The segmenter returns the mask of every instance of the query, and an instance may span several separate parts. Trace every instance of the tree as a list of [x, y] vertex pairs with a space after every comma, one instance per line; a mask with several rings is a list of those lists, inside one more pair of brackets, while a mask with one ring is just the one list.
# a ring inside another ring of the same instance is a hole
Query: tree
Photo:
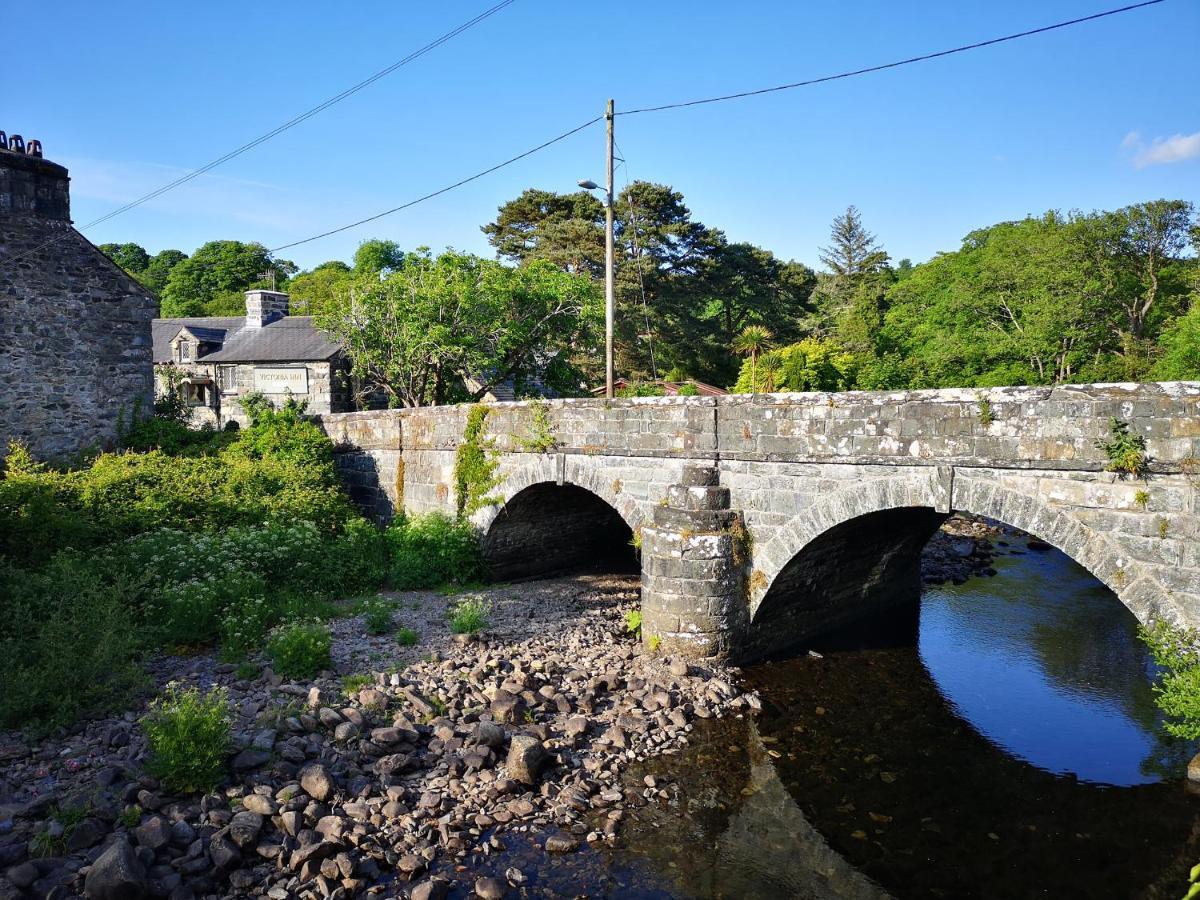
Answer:
[[888, 264], [888, 254], [879, 247], [874, 235], [868, 232], [862, 224], [861, 216], [854, 205], [850, 205], [843, 214], [835, 217], [831, 226], [830, 245], [820, 249], [820, 258], [834, 276], [851, 277], [879, 272]]
[[516, 263], [523, 263], [535, 258], [550, 259], [562, 268], [575, 273], [604, 273], [604, 208], [600, 201], [586, 191], [563, 194], [536, 189], [527, 189], [518, 197], [500, 207], [495, 221], [481, 227], [500, 257]]
[[131, 275], [135, 275], [144, 271], [150, 263], [150, 257], [146, 250], [138, 244], [130, 242], [121, 244], [111, 243], [101, 244], [98, 248], [114, 262]]
[[743, 329], [733, 342], [733, 351], [749, 358], [751, 369], [750, 384], [757, 387], [756, 370], [757, 357], [768, 349], [773, 336], [769, 330], [760, 325], [749, 325]]
[[435, 258], [427, 253], [410, 254], [383, 280], [366, 279], [358, 283], [349, 296], [318, 315], [317, 324], [343, 345], [352, 363], [352, 374], [369, 390], [383, 390], [397, 406], [412, 407], [441, 403], [453, 398], [477, 400], [498, 383], [511, 379], [550, 377], [570, 378], [572, 353], [588, 342], [600, 316], [599, 294], [592, 280], [562, 272], [543, 260], [515, 268], [450, 250]]
[[820, 249], [820, 259], [828, 270], [820, 276], [812, 297], [813, 311], [806, 322], [806, 330], [819, 335], [826, 334], [835, 329], [843, 318], [862, 282], [869, 279], [892, 281], [894, 276], [888, 264], [888, 254], [879, 246], [875, 236], [866, 230], [856, 207], [851, 204], [843, 214], [835, 217], [830, 230], [830, 244]]
[[1025, 383], [1042, 384], [1069, 381], [1118, 346], [1107, 323], [1105, 294], [1092, 282], [1096, 272], [1086, 253], [1079, 220], [1052, 211], [1041, 217], [995, 225], [968, 234], [960, 251], [939, 255], [888, 289], [883, 340], [909, 359], [917, 386], [988, 386]]
[[1160, 380], [1200, 380], [1200, 299], [1196, 299], [1187, 314], [1177, 318], [1164, 330], [1161, 342], [1163, 354], [1153, 369], [1153, 377]]
[[[780, 261], [768, 251], [743, 243], [729, 243], [721, 232], [694, 221], [681, 193], [668, 186], [637, 180], [620, 192], [614, 203], [616, 266], [616, 359], [619, 372], [633, 378], [646, 378], [672, 368], [684, 369], [705, 380], [726, 384], [736, 376], [737, 362], [729, 347], [738, 333], [748, 324], [762, 324], [786, 339], [798, 337], [797, 322], [806, 307], [816, 277], [804, 265]], [[587, 274], [599, 282], [604, 276], [604, 207], [595, 197], [583, 191], [565, 195], [531, 188], [500, 208], [496, 221], [482, 227], [500, 257], [522, 265], [540, 258], [567, 272]], [[591, 362], [589, 373], [598, 378], [601, 370]]]
[[146, 287], [157, 295], [161, 295], [169, 278], [170, 273], [176, 265], [188, 258], [183, 252], [173, 249], [167, 249], [160, 252], [151, 258], [146, 268], [134, 276]]
[[275, 272], [277, 289], [283, 287], [289, 276], [297, 271], [296, 266], [288, 261], [271, 259], [264, 245], [228, 240], [207, 242], [189, 258], [179, 262], [172, 268], [162, 295], [162, 316], [194, 316], [232, 314], [244, 309], [244, 303], [238, 299], [240, 294], [251, 287], [271, 285], [264, 273]]
[[336, 260], [323, 263], [309, 272], [300, 273], [289, 280], [288, 285], [291, 313], [299, 315], [314, 315], [325, 309], [333, 307], [341, 298], [348, 297], [351, 287], [355, 281], [354, 273], [346, 263]]
[[405, 254], [394, 241], [379, 239], [373, 239], [360, 242], [354, 256], [354, 271], [359, 274], [377, 274], [394, 270], [402, 265]]
[[750, 393], [760, 390], [801, 391], [833, 391], [846, 390], [855, 386], [855, 373], [853, 357], [836, 346], [833, 342], [810, 337], [790, 345], [769, 351], [762, 356], [760, 368], [766, 381], [759, 381], [753, 359], [748, 354], [734, 388], [735, 393]]
[[1159, 301], [1165, 297], [1181, 298], [1186, 289], [1181, 283], [1163, 284], [1171, 275], [1170, 267], [1177, 262], [1188, 241], [1194, 209], [1191, 203], [1179, 200], [1170, 201], [1161, 199], [1125, 207], [1114, 214], [1124, 227], [1120, 240], [1120, 252], [1128, 260], [1140, 283], [1140, 290], [1124, 304], [1129, 333], [1138, 341], [1144, 336], [1147, 324]]

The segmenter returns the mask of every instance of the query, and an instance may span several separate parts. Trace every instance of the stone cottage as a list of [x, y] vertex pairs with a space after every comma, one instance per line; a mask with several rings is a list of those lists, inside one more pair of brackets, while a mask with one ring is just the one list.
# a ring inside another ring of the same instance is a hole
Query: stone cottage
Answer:
[[41, 459], [68, 458], [84, 449], [114, 445], [121, 425], [137, 413], [149, 414], [153, 396], [151, 322], [158, 307], [154, 296], [126, 274], [71, 225], [68, 169], [43, 158], [40, 142], [0, 132], [0, 384], [0, 458], [11, 440], [20, 441]]
[[316, 328], [310, 316], [289, 316], [289, 299], [287, 293], [265, 290], [246, 291], [246, 316], [231, 317], [155, 318], [153, 336], [156, 389], [161, 395], [171, 383], [169, 372], [177, 373], [178, 389], [192, 410], [192, 425], [222, 427], [232, 420], [245, 425], [247, 418], [238, 399], [249, 393], [260, 393], [279, 405], [290, 397], [306, 402], [308, 412], [316, 414], [355, 410], [348, 362], [339, 346]]

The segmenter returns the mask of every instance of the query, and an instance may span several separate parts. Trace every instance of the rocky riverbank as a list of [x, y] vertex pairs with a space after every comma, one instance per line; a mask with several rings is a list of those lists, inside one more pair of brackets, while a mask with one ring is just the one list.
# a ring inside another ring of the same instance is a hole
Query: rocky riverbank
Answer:
[[480, 897], [500, 897], [519, 888], [528, 876], [516, 869], [476, 881], [464, 860], [501, 849], [507, 832], [519, 831], [550, 853], [571, 853], [584, 842], [614, 841], [628, 802], [620, 776], [627, 764], [654, 754], [679, 752], [694, 719], [754, 710], [758, 699], [737, 689], [733, 672], [641, 653], [623, 618], [638, 600], [635, 580], [615, 577], [563, 579], [489, 590], [491, 627], [481, 640], [453, 640], [446, 630], [444, 613], [453, 600], [432, 593], [398, 595], [397, 623], [422, 625], [422, 645], [414, 650], [364, 635], [361, 621], [352, 617], [336, 623], [334, 657], [341, 674], [371, 672], [365, 686], [331, 674], [310, 682], [283, 682], [268, 669], [249, 682], [207, 656], [161, 661], [157, 680], [226, 687], [236, 708], [237, 743], [228, 787], [205, 797], [169, 797], [143, 770], [146, 752], [136, 711], [87, 724], [76, 733], [27, 746], [11, 735], [2, 743], [5, 770], [0, 789], [0, 897], [233, 897], [308, 898], [370, 896], [433, 898], [471, 890]]
[[955, 514], [950, 517], [927, 543], [922, 554], [921, 569], [923, 584], [935, 585], [951, 582], [961, 584], [973, 576], [994, 576], [996, 571], [992, 566], [996, 553], [995, 541], [1003, 535], [1012, 531], [1008, 527], [984, 518]]
[[[421, 635], [417, 647], [398, 646], [393, 635], [370, 636], [358, 615], [332, 622], [334, 671], [307, 682], [285, 682], [267, 668], [240, 672], [208, 655], [158, 658], [149, 673], [159, 690], [169, 682], [227, 689], [235, 714], [235, 740], [226, 787], [206, 797], [171, 797], [144, 771], [147, 748], [138, 722], [146, 707], [82, 725], [73, 732], [30, 744], [14, 734], [0, 735], [0, 898], [268, 897], [272, 898], [500, 896], [520, 893], [529, 875], [513, 867], [502, 874], [477, 862], [502, 853], [507, 838], [555, 855], [614, 842], [629, 811], [671, 787], [656, 782], [631, 793], [624, 770], [647, 757], [680, 752], [696, 719], [754, 712], [758, 697], [738, 688], [736, 671], [645, 654], [624, 622], [638, 600], [636, 578], [614, 576], [558, 579], [482, 590], [489, 608], [486, 634], [470, 641], [450, 634], [447, 611], [459, 599], [428, 591], [393, 595], [395, 623]], [[955, 516], [932, 539], [922, 559], [923, 578], [929, 584], [986, 574], [1005, 541], [997, 524]]]

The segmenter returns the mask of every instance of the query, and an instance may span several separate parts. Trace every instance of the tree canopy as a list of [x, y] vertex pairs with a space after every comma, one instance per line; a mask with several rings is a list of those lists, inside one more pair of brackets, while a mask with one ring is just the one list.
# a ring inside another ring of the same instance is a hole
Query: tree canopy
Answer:
[[[615, 199], [616, 287], [616, 357], [618, 373], [636, 382], [666, 375], [749, 390], [872, 389], [1158, 379], [1200, 379], [1200, 226], [1193, 203], [1177, 199], [1150, 200], [1110, 211], [1054, 211], [972, 230], [958, 248], [916, 265], [904, 258], [896, 266], [853, 204], [833, 218], [820, 273], [697, 221], [681, 193], [670, 186], [635, 180]], [[277, 285], [290, 291], [294, 314], [314, 314], [336, 332], [353, 301], [372, 324], [424, 347], [363, 363], [362, 376], [384, 378], [396, 403], [426, 403], [456, 397], [458, 376], [555, 380], [572, 394], [603, 379], [603, 345], [580, 287], [599, 297], [604, 270], [604, 205], [589, 192], [558, 193], [532, 188], [500, 207], [494, 220], [482, 227], [500, 262], [486, 262], [462, 253], [406, 253], [391, 239], [364, 240], [349, 263], [334, 259], [299, 274], [291, 263], [271, 259], [261, 245], [213, 240], [189, 257], [174, 249], [151, 256], [138, 244], [104, 244], [103, 252], [162, 297], [164, 315], [241, 314], [244, 289], [265, 283], [261, 273], [275, 271]], [[573, 298], [551, 317], [565, 329], [561, 335], [533, 327], [539, 309], [548, 315], [550, 297]], [[441, 335], [437, 360], [414, 361], [429, 349], [423, 328]], [[771, 334], [770, 346], [737, 349], [746, 332]], [[396, 367], [406, 366], [416, 381], [401, 388]], [[417, 305], [411, 315], [398, 309], [403, 295]], [[463, 332], [451, 342], [441, 322]], [[530, 310], [512, 304], [512, 297], [528, 298]]]
[[343, 344], [352, 363], [352, 374], [367, 391], [384, 391], [394, 406], [412, 407], [480, 397], [497, 384], [512, 380], [520, 393], [522, 385], [536, 381], [572, 394], [580, 392], [582, 375], [575, 362], [581, 348], [595, 346], [595, 328], [602, 312], [597, 288], [590, 279], [561, 271], [542, 259], [515, 268], [452, 250], [435, 257], [427, 252], [409, 254], [384, 278], [360, 277], [346, 294], [318, 314], [318, 324]]

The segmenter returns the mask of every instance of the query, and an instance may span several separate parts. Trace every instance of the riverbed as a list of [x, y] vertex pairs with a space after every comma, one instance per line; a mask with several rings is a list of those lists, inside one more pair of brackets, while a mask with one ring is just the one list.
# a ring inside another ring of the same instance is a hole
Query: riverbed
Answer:
[[993, 576], [927, 587], [920, 604], [804, 647], [792, 657], [749, 667], [742, 675], [763, 701], [762, 715], [697, 722], [685, 751], [646, 762], [627, 773], [627, 794], [647, 805], [631, 812], [616, 848], [591, 848], [548, 865], [535, 845], [514, 841], [491, 863], [500, 869], [517, 861], [531, 877], [527, 890], [534, 896], [669, 898], [809, 897], [814, 898], [1178, 898], [1200, 853], [1200, 802], [1184, 788], [1183, 774], [1195, 746], [1166, 738], [1150, 691], [1154, 670], [1131, 615], [1112, 593], [1061, 552], [1007, 534], [997, 542]]

